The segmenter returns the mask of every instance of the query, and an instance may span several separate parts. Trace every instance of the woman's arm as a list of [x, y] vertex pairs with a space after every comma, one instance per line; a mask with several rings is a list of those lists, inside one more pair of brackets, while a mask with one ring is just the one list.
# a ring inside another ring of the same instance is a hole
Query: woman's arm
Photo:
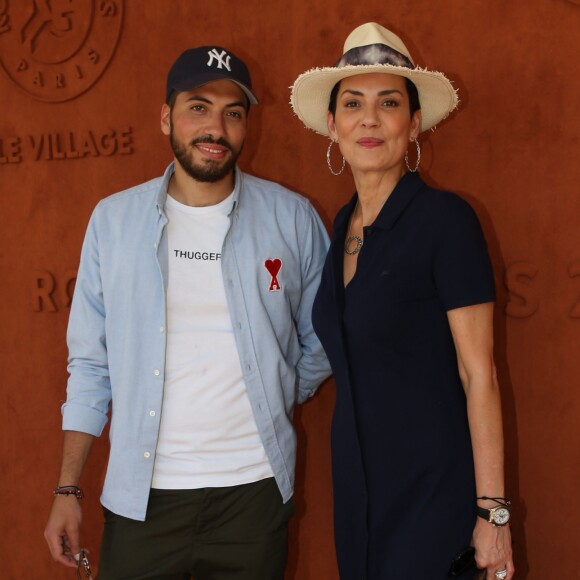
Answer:
[[[477, 497], [505, 497], [504, 478], [504, 456], [501, 402], [496, 370], [493, 358], [493, 302], [449, 310], [448, 317], [457, 353], [459, 373], [463, 384], [467, 400], [467, 410], [474, 457]], [[487, 570], [486, 580], [497, 580], [496, 571], [507, 569], [507, 580], [512, 579], [514, 572], [509, 525], [495, 526], [478, 516], [473, 535], [473, 542], [476, 549], [476, 561], [479, 567]], [[478, 500], [478, 505], [487, 508], [495, 507], [495, 502]]]

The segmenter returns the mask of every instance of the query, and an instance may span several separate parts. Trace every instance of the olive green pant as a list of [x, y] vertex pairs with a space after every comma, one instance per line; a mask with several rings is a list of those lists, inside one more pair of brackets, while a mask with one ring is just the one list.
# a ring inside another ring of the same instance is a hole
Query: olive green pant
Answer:
[[293, 501], [283, 504], [275, 479], [271, 478], [258, 482], [226, 488], [207, 488], [195, 490], [151, 490], [145, 522], [128, 519], [105, 510], [105, 522], [97, 580], [188, 580], [192, 577], [196, 580], [283, 580], [287, 557], [287, 534], [288, 522], [294, 511]]

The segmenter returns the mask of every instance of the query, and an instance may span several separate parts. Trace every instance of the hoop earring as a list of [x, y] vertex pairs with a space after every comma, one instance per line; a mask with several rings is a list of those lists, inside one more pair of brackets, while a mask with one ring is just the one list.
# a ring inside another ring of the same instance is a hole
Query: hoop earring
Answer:
[[411, 168], [409, 164], [408, 154], [408, 150], [405, 154], [405, 162], [407, 169], [411, 172], [415, 172], [418, 170], [420, 162], [421, 154], [420, 146], [418, 140], [416, 138], [411, 140], [414, 142], [416, 146], [417, 152], [417, 160], [414, 168]]
[[326, 155], [327, 163], [330, 173], [335, 176], [341, 175], [344, 170], [346, 162], [346, 161], [343, 155], [342, 159], [342, 165], [339, 171], [335, 172], [332, 167], [330, 157], [331, 153], [331, 149], [335, 141], [331, 140], [328, 147]]

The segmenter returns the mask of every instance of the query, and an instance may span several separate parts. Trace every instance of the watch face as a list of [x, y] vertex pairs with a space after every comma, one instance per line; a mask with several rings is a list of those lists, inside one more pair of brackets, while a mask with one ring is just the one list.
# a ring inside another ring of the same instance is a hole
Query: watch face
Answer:
[[510, 517], [510, 513], [508, 509], [504, 507], [500, 507], [492, 510], [493, 514], [492, 518], [495, 525], [504, 525], [508, 522]]

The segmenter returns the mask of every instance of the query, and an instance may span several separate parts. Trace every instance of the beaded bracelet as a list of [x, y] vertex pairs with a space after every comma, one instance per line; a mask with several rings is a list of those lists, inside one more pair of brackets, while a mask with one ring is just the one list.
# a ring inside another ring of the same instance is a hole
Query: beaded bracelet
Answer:
[[53, 491], [53, 495], [74, 495], [78, 500], [83, 499], [84, 495], [82, 490], [77, 486], [56, 486]]

